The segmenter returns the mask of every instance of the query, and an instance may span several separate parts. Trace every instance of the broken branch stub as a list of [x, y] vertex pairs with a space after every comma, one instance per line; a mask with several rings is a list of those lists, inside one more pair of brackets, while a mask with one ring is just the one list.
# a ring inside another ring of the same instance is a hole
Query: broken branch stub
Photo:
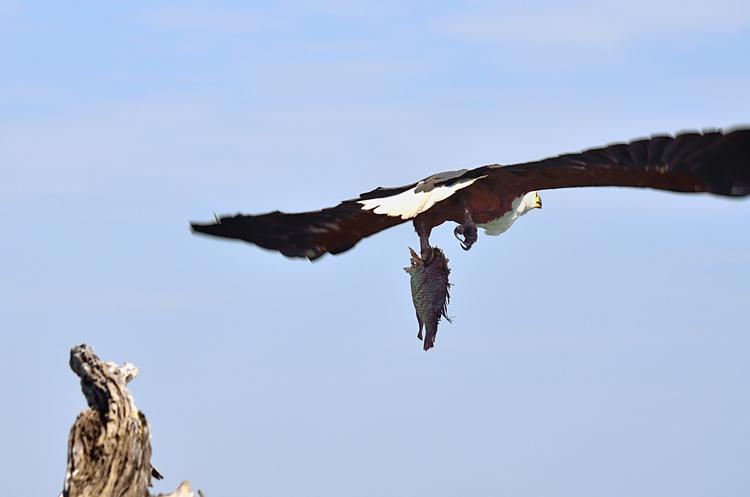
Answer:
[[[152, 476], [160, 478], [159, 474], [151, 465], [151, 448], [149, 427], [144, 414], [137, 409], [126, 384], [138, 375], [138, 368], [128, 363], [119, 366], [112, 362], [101, 361], [90, 346], [83, 344], [70, 349], [70, 368], [80, 377], [81, 387], [89, 407], [78, 416], [70, 431], [68, 443], [68, 455], [63, 497], [148, 497]], [[161, 497], [195, 497], [188, 482], [183, 482], [173, 494], [160, 494]]]

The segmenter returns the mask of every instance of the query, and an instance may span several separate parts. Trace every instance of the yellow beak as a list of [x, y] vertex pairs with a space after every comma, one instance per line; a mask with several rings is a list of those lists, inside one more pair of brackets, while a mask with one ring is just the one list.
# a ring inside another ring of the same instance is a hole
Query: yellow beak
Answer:
[[538, 208], [541, 209], [542, 207], [542, 201], [538, 193], [535, 194], [535, 199], [534, 208]]

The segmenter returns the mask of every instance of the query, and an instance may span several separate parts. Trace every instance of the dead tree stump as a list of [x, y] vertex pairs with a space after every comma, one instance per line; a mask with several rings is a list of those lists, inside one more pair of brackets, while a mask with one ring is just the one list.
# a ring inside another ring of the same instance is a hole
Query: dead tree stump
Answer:
[[[68, 454], [63, 497], [150, 497], [149, 490], [152, 476], [160, 480], [161, 476], [151, 465], [151, 448], [149, 427], [144, 414], [137, 409], [127, 387], [127, 383], [138, 375], [138, 368], [128, 363], [119, 366], [112, 362], [102, 362], [90, 346], [83, 344], [70, 349], [70, 368], [81, 378], [81, 387], [89, 407], [78, 416], [70, 431], [68, 443]], [[173, 494], [161, 494], [155, 497], [195, 497], [188, 482], [183, 482]]]

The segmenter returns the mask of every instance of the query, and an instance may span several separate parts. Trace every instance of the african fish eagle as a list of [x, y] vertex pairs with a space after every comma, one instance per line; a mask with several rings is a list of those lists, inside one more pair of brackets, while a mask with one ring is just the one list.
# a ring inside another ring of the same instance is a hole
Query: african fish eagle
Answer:
[[533, 209], [543, 207], [538, 190], [594, 186], [621, 186], [649, 188], [679, 192], [704, 192], [727, 196], [745, 196], [750, 194], [750, 128], [727, 131], [686, 132], [675, 136], [658, 135], [625, 143], [618, 143], [532, 162], [509, 165], [492, 164], [475, 168], [439, 173], [405, 186], [389, 188], [380, 187], [332, 207], [316, 211], [297, 213], [270, 212], [265, 214], [224, 216], [209, 224], [191, 223], [194, 231], [215, 236], [243, 240], [279, 252], [286, 256], [316, 259], [327, 253], [338, 254], [350, 249], [362, 239], [385, 229], [411, 220], [419, 237], [422, 259], [429, 264], [433, 255], [429, 240], [431, 230], [447, 221], [458, 223], [453, 232], [467, 251], [477, 240], [477, 227], [482, 227], [487, 235], [499, 235], [508, 229], [516, 219]]

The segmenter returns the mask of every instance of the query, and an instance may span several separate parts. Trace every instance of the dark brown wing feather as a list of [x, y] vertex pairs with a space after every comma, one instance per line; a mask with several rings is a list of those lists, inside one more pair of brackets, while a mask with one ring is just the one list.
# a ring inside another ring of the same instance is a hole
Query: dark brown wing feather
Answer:
[[700, 133], [694, 132], [680, 134], [676, 136], [660, 136], [563, 155], [533, 162], [504, 166], [486, 166], [477, 169], [486, 171], [497, 193], [512, 199], [529, 191], [573, 187], [596, 186], [625, 186], [650, 188], [680, 192], [705, 192], [729, 196], [741, 196], [750, 194], [750, 129], [740, 129], [725, 133], [717, 131]]
[[338, 254], [351, 248], [362, 239], [378, 232], [407, 221], [399, 217], [375, 214], [368, 210], [363, 210], [359, 200], [392, 196], [414, 187], [416, 183], [401, 187], [393, 188], [379, 188], [363, 194], [356, 200], [343, 201], [337, 206], [316, 211], [297, 213], [287, 213], [276, 211], [258, 215], [239, 215], [219, 217], [214, 223], [191, 223], [191, 227], [195, 232], [221, 237], [246, 241], [267, 249], [276, 250], [289, 257], [301, 257], [313, 260], [327, 253]]

